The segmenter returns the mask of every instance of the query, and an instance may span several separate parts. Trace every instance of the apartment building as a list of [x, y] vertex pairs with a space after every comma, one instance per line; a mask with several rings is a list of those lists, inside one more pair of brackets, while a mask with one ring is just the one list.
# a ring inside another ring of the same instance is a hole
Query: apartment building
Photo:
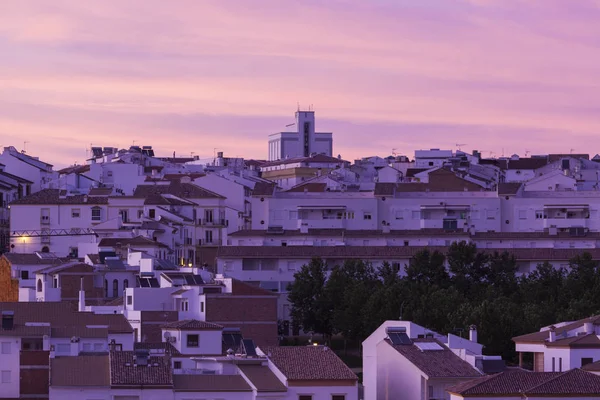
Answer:
[[48, 187], [49, 182], [58, 177], [58, 173], [54, 171], [51, 164], [41, 161], [39, 158], [28, 155], [23, 151], [19, 152], [16, 148], [12, 146], [4, 147], [0, 157], [0, 162], [3, 166], [3, 172], [19, 177], [31, 183], [29, 188], [30, 192], [22, 193], [25, 195], [36, 192]]

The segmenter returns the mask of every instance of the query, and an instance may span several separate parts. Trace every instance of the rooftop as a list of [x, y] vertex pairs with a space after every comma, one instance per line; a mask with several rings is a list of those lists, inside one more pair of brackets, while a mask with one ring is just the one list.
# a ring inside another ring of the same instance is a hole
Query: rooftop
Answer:
[[87, 386], [93, 386], [97, 387], [110, 386], [109, 359], [108, 355], [100, 356], [79, 356], [57, 357], [50, 360], [50, 385], [54, 387]]
[[268, 347], [261, 349], [275, 365], [286, 377], [288, 381], [293, 380], [344, 380], [356, 381], [358, 378], [334, 352], [328, 348], [323, 346], [290, 346], [288, 347]]
[[146, 199], [152, 196], [163, 195], [168, 194], [185, 199], [189, 198], [196, 199], [202, 198], [203, 199], [209, 198], [218, 199], [222, 199], [225, 197], [191, 183], [183, 183], [173, 180], [168, 184], [138, 185], [134, 192], [133, 197]]
[[37, 192], [18, 200], [13, 201], [10, 205], [42, 205], [46, 204], [51, 205], [75, 204], [96, 205], [103, 205], [108, 204], [108, 197], [81, 195], [77, 195], [61, 196], [61, 191], [58, 189], [44, 189], [38, 192]]
[[191, 330], [222, 330], [223, 326], [216, 324], [204, 321], [194, 320], [181, 320], [172, 322], [162, 325], [163, 329]]
[[159, 387], [173, 387], [173, 377], [171, 369], [171, 363], [169, 355], [155, 356], [150, 356], [147, 360], [147, 365], [136, 365], [136, 353], [133, 351], [114, 351], [109, 354], [110, 364], [110, 380], [111, 386], [137, 386], [141, 385]]
[[198, 375], [185, 375], [175, 374], [173, 377], [174, 388], [176, 392], [251, 392], [252, 388], [248, 384], [241, 375]]

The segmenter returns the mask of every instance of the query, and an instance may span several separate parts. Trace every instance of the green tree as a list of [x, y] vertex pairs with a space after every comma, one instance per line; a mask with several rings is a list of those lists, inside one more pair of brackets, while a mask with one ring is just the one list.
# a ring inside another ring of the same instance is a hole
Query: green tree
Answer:
[[405, 268], [406, 277], [405, 278], [407, 282], [428, 285], [436, 285], [442, 287], [447, 287], [450, 283], [449, 275], [445, 265], [445, 255], [436, 250], [432, 252], [426, 249], [418, 252], [410, 259], [409, 263]]
[[290, 313], [294, 323], [300, 325], [305, 332], [311, 332], [323, 335], [327, 337], [331, 336], [332, 332], [332, 308], [325, 290], [327, 274], [327, 266], [321, 259], [313, 258], [308, 265], [304, 265], [300, 270], [294, 274], [294, 281], [288, 286], [288, 299], [291, 304], [291, 309]]

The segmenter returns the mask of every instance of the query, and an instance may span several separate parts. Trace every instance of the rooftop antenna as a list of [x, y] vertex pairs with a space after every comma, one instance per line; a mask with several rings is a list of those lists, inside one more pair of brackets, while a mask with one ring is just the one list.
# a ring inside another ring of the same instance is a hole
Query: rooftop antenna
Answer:
[[525, 149], [525, 157], [527, 157], [531, 152], [529, 149]]
[[22, 153], [26, 153], [26, 146], [28, 142], [29, 144], [29, 141], [24, 141]]
[[392, 155], [395, 156], [397, 155], [396, 151], [397, 149], [396, 148], [392, 148]]
[[133, 146], [135, 146], [135, 144], [137, 140], [133, 140], [132, 145]]
[[297, 110], [299, 113], [300, 109], [300, 106], [298, 101], [297, 106]]
[[460, 152], [461, 150], [461, 148], [462, 146], [466, 146], [466, 144], [456, 144], [457, 147]]
[[572, 148], [570, 150], [570, 154], [574, 154], [572, 153], [576, 150]]

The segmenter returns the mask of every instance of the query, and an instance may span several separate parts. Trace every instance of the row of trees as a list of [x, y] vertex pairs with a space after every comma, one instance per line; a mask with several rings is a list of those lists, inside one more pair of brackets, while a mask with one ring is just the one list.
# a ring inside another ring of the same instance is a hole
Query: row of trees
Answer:
[[535, 271], [523, 276], [517, 276], [517, 264], [513, 256], [507, 253], [485, 253], [478, 251], [474, 244], [460, 242], [452, 245], [446, 254], [435, 251], [423, 250], [416, 254], [405, 267], [402, 275], [388, 263], [384, 263], [378, 268], [360, 260], [350, 260], [341, 265], [330, 268], [321, 259], [314, 259], [295, 274], [295, 280], [288, 290], [293, 323], [302, 327], [304, 331], [321, 334], [328, 338], [339, 333], [347, 340], [360, 343], [385, 320], [403, 319], [412, 321], [440, 333], [468, 334], [468, 325], [475, 324], [478, 328], [480, 342], [484, 344], [486, 354], [502, 355], [506, 360], [514, 360], [515, 355], [512, 337], [536, 331], [541, 327], [560, 321], [584, 318], [600, 313], [600, 270], [598, 262], [585, 252], [571, 260], [568, 269], [554, 267], [548, 262], [538, 265]]

